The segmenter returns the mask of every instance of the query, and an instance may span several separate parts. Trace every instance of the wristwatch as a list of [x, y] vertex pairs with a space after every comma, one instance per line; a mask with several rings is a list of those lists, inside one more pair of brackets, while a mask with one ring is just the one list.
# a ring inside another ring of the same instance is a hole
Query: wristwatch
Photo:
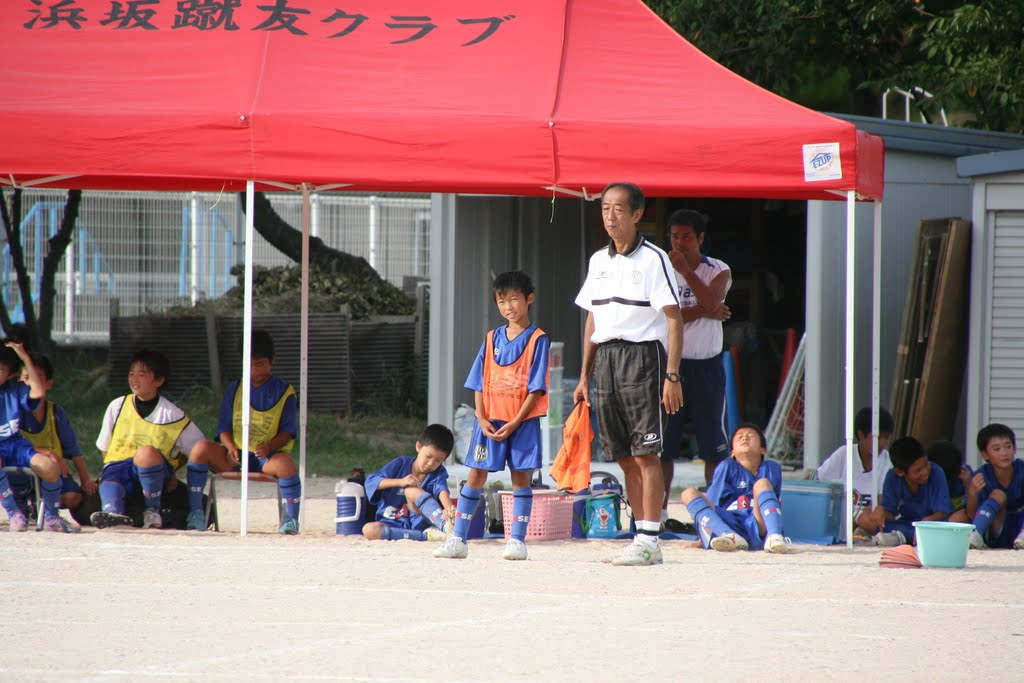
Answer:
[[681, 379], [679, 374], [674, 372], [668, 372], [664, 374], [666, 380], [672, 383], [680, 383]]

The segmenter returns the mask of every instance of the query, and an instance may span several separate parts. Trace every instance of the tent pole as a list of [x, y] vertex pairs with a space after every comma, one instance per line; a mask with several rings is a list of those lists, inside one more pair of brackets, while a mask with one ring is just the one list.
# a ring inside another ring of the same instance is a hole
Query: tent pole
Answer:
[[198, 202], [198, 192], [191, 192], [190, 211], [191, 215], [190, 220], [190, 301], [192, 306], [198, 305], [199, 297], [199, 247]]
[[254, 234], [254, 182], [250, 180], [246, 185], [246, 213], [245, 236], [243, 327], [242, 333], [243, 343], [242, 356], [241, 400], [242, 412], [242, 442], [239, 446], [242, 473], [241, 484], [240, 535], [244, 538], [247, 534], [247, 507], [250, 441], [251, 405], [251, 333], [253, 309], [253, 264], [254, 252], [253, 248]]
[[856, 245], [855, 234], [855, 191], [847, 191], [846, 218], [846, 315], [845, 423], [846, 445], [846, 516], [846, 536], [848, 549], [852, 549], [853, 541], [853, 469], [854, 443], [853, 435], [854, 429], [853, 418], [855, 409], [854, 402], [854, 325]]
[[881, 219], [882, 203], [876, 200], [873, 204], [873, 296], [872, 309], [873, 313], [872, 328], [872, 496], [872, 506], [877, 507], [879, 503], [879, 481], [880, 473], [877, 467], [879, 448], [880, 371], [881, 301]]
[[299, 474], [301, 487], [300, 500], [300, 516], [299, 523], [300, 529], [305, 530], [306, 502], [306, 454], [308, 365], [309, 307], [309, 267], [310, 251], [309, 242], [311, 226], [311, 201], [309, 184], [305, 183], [302, 186], [303, 197], [302, 218], [301, 288], [300, 303], [301, 314], [300, 319], [300, 377], [299, 400]]

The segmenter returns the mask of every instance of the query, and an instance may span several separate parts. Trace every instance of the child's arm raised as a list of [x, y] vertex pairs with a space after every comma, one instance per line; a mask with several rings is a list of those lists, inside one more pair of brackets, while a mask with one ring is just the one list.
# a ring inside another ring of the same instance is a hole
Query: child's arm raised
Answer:
[[37, 369], [33, 363], [29, 355], [25, 350], [23, 344], [16, 342], [8, 342], [4, 345], [14, 350], [24, 365], [28, 379], [28, 384], [30, 389], [29, 398], [34, 400], [46, 398], [46, 389], [45, 384]]

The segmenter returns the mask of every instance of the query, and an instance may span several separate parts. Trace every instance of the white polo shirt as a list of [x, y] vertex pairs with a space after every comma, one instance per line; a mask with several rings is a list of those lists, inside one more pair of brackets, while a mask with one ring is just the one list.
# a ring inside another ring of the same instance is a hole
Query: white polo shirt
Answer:
[[593, 313], [594, 331], [590, 341], [601, 343], [616, 339], [633, 342], [658, 341], [667, 348], [668, 327], [666, 318], [661, 309], [670, 305], [679, 305], [671, 263], [664, 251], [639, 235], [633, 247], [621, 255], [615, 251], [614, 242], [593, 254], [589, 262], [587, 277], [575, 301], [576, 305]]
[[[682, 359], [709, 359], [719, 354], [723, 347], [723, 322], [710, 318], [702, 317], [684, 324], [684, 344]], [[695, 275], [707, 286], [723, 272], [729, 272], [729, 266], [719, 259], [703, 256], [695, 271]], [[674, 271], [681, 308], [686, 308], [698, 305], [698, 301], [682, 274]]]

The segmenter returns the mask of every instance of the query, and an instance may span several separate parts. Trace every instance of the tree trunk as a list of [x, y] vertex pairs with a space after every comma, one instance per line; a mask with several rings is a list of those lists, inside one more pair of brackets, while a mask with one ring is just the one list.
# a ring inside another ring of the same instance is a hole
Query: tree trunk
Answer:
[[43, 261], [43, 270], [40, 282], [39, 311], [37, 326], [37, 341], [40, 346], [49, 349], [52, 345], [52, 329], [56, 294], [55, 279], [61, 260], [65, 255], [77, 223], [81, 202], [82, 190], [70, 190], [68, 194], [60, 227], [56, 233], [50, 238], [48, 251]]

